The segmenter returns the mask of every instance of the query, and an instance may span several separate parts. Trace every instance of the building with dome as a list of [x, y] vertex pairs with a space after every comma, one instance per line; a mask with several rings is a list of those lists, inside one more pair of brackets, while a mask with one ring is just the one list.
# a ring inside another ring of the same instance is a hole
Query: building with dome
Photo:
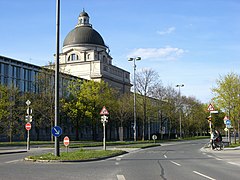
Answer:
[[102, 37], [92, 26], [89, 22], [89, 15], [84, 11], [80, 13], [78, 18], [78, 22], [74, 29], [70, 31], [67, 35], [64, 40], [62, 49], [62, 53], [60, 53], [59, 61], [60, 71], [75, 76], [80, 77], [84, 79], [98, 81], [102, 80], [108, 83], [112, 87], [116, 88], [122, 93], [129, 92], [131, 87], [130, 80], [130, 73], [116, 66], [112, 65], [112, 58], [109, 53], [109, 48], [106, 46]]

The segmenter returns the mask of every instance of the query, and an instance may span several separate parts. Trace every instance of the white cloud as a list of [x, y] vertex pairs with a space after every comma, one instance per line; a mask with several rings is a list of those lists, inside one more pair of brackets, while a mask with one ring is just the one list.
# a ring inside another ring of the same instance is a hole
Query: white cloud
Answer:
[[145, 59], [160, 60], [175, 60], [185, 53], [187, 52], [187, 51], [180, 48], [168, 47], [164, 47], [166, 48], [141, 48], [135, 49], [131, 52], [129, 53], [128, 57], [136, 57], [140, 56]]
[[163, 31], [158, 31], [156, 32], [160, 35], [164, 35], [169, 34], [175, 31], [176, 28], [174, 27], [169, 27], [169, 28]]

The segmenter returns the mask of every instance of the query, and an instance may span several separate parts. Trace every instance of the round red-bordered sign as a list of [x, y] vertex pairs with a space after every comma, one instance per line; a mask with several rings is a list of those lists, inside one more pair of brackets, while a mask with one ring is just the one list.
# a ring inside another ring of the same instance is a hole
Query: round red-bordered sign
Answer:
[[27, 123], [26, 122], [25, 129], [29, 131], [31, 128], [31, 123]]
[[70, 144], [70, 140], [68, 136], [65, 136], [63, 142], [65, 146], [68, 146]]

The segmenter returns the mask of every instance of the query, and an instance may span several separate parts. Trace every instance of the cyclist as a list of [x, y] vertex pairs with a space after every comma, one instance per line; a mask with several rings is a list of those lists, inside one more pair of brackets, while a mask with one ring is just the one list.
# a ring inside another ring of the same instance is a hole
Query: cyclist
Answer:
[[223, 145], [222, 141], [222, 137], [221, 133], [217, 130], [215, 130], [213, 136], [212, 149], [218, 148], [222, 149]]

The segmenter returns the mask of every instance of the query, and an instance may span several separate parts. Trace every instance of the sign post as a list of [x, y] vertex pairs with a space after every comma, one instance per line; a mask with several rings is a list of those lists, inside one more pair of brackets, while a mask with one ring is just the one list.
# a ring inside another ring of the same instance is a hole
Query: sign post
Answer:
[[230, 129], [232, 126], [231, 125], [231, 121], [228, 119], [225, 121], [226, 127], [228, 130], [228, 140], [230, 144], [231, 142]]
[[[207, 110], [210, 112], [210, 115], [209, 117], [211, 120], [211, 111], [214, 111], [214, 106], [210, 103]], [[210, 133], [212, 133], [212, 124], [210, 119], [209, 123]]]
[[31, 123], [27, 122], [29, 123], [26, 123], [25, 128], [27, 131], [27, 150], [30, 150], [30, 132], [29, 132], [31, 128]]
[[27, 114], [26, 119], [25, 119], [27, 123], [26, 122], [25, 128], [27, 131], [27, 150], [30, 150], [30, 132], [29, 132], [31, 128], [31, 123], [29, 122], [32, 122], [32, 118], [31, 113], [32, 115], [32, 109], [30, 107], [31, 101], [29, 100], [26, 101], [27, 109]]
[[155, 143], [156, 138], [157, 140], [157, 135], [152, 135], [152, 139], [154, 140], [154, 145]]
[[103, 149], [106, 150], [106, 138], [105, 135], [106, 137], [105, 126], [108, 121], [107, 119], [109, 118], [105, 115], [109, 115], [109, 114], [105, 106], [103, 106], [102, 111], [101, 109], [100, 115], [103, 115], [101, 117], [101, 121], [103, 124]]
[[68, 147], [70, 143], [69, 137], [67, 136], [65, 136], [63, 142], [66, 148], [67, 153], [68, 151]]

